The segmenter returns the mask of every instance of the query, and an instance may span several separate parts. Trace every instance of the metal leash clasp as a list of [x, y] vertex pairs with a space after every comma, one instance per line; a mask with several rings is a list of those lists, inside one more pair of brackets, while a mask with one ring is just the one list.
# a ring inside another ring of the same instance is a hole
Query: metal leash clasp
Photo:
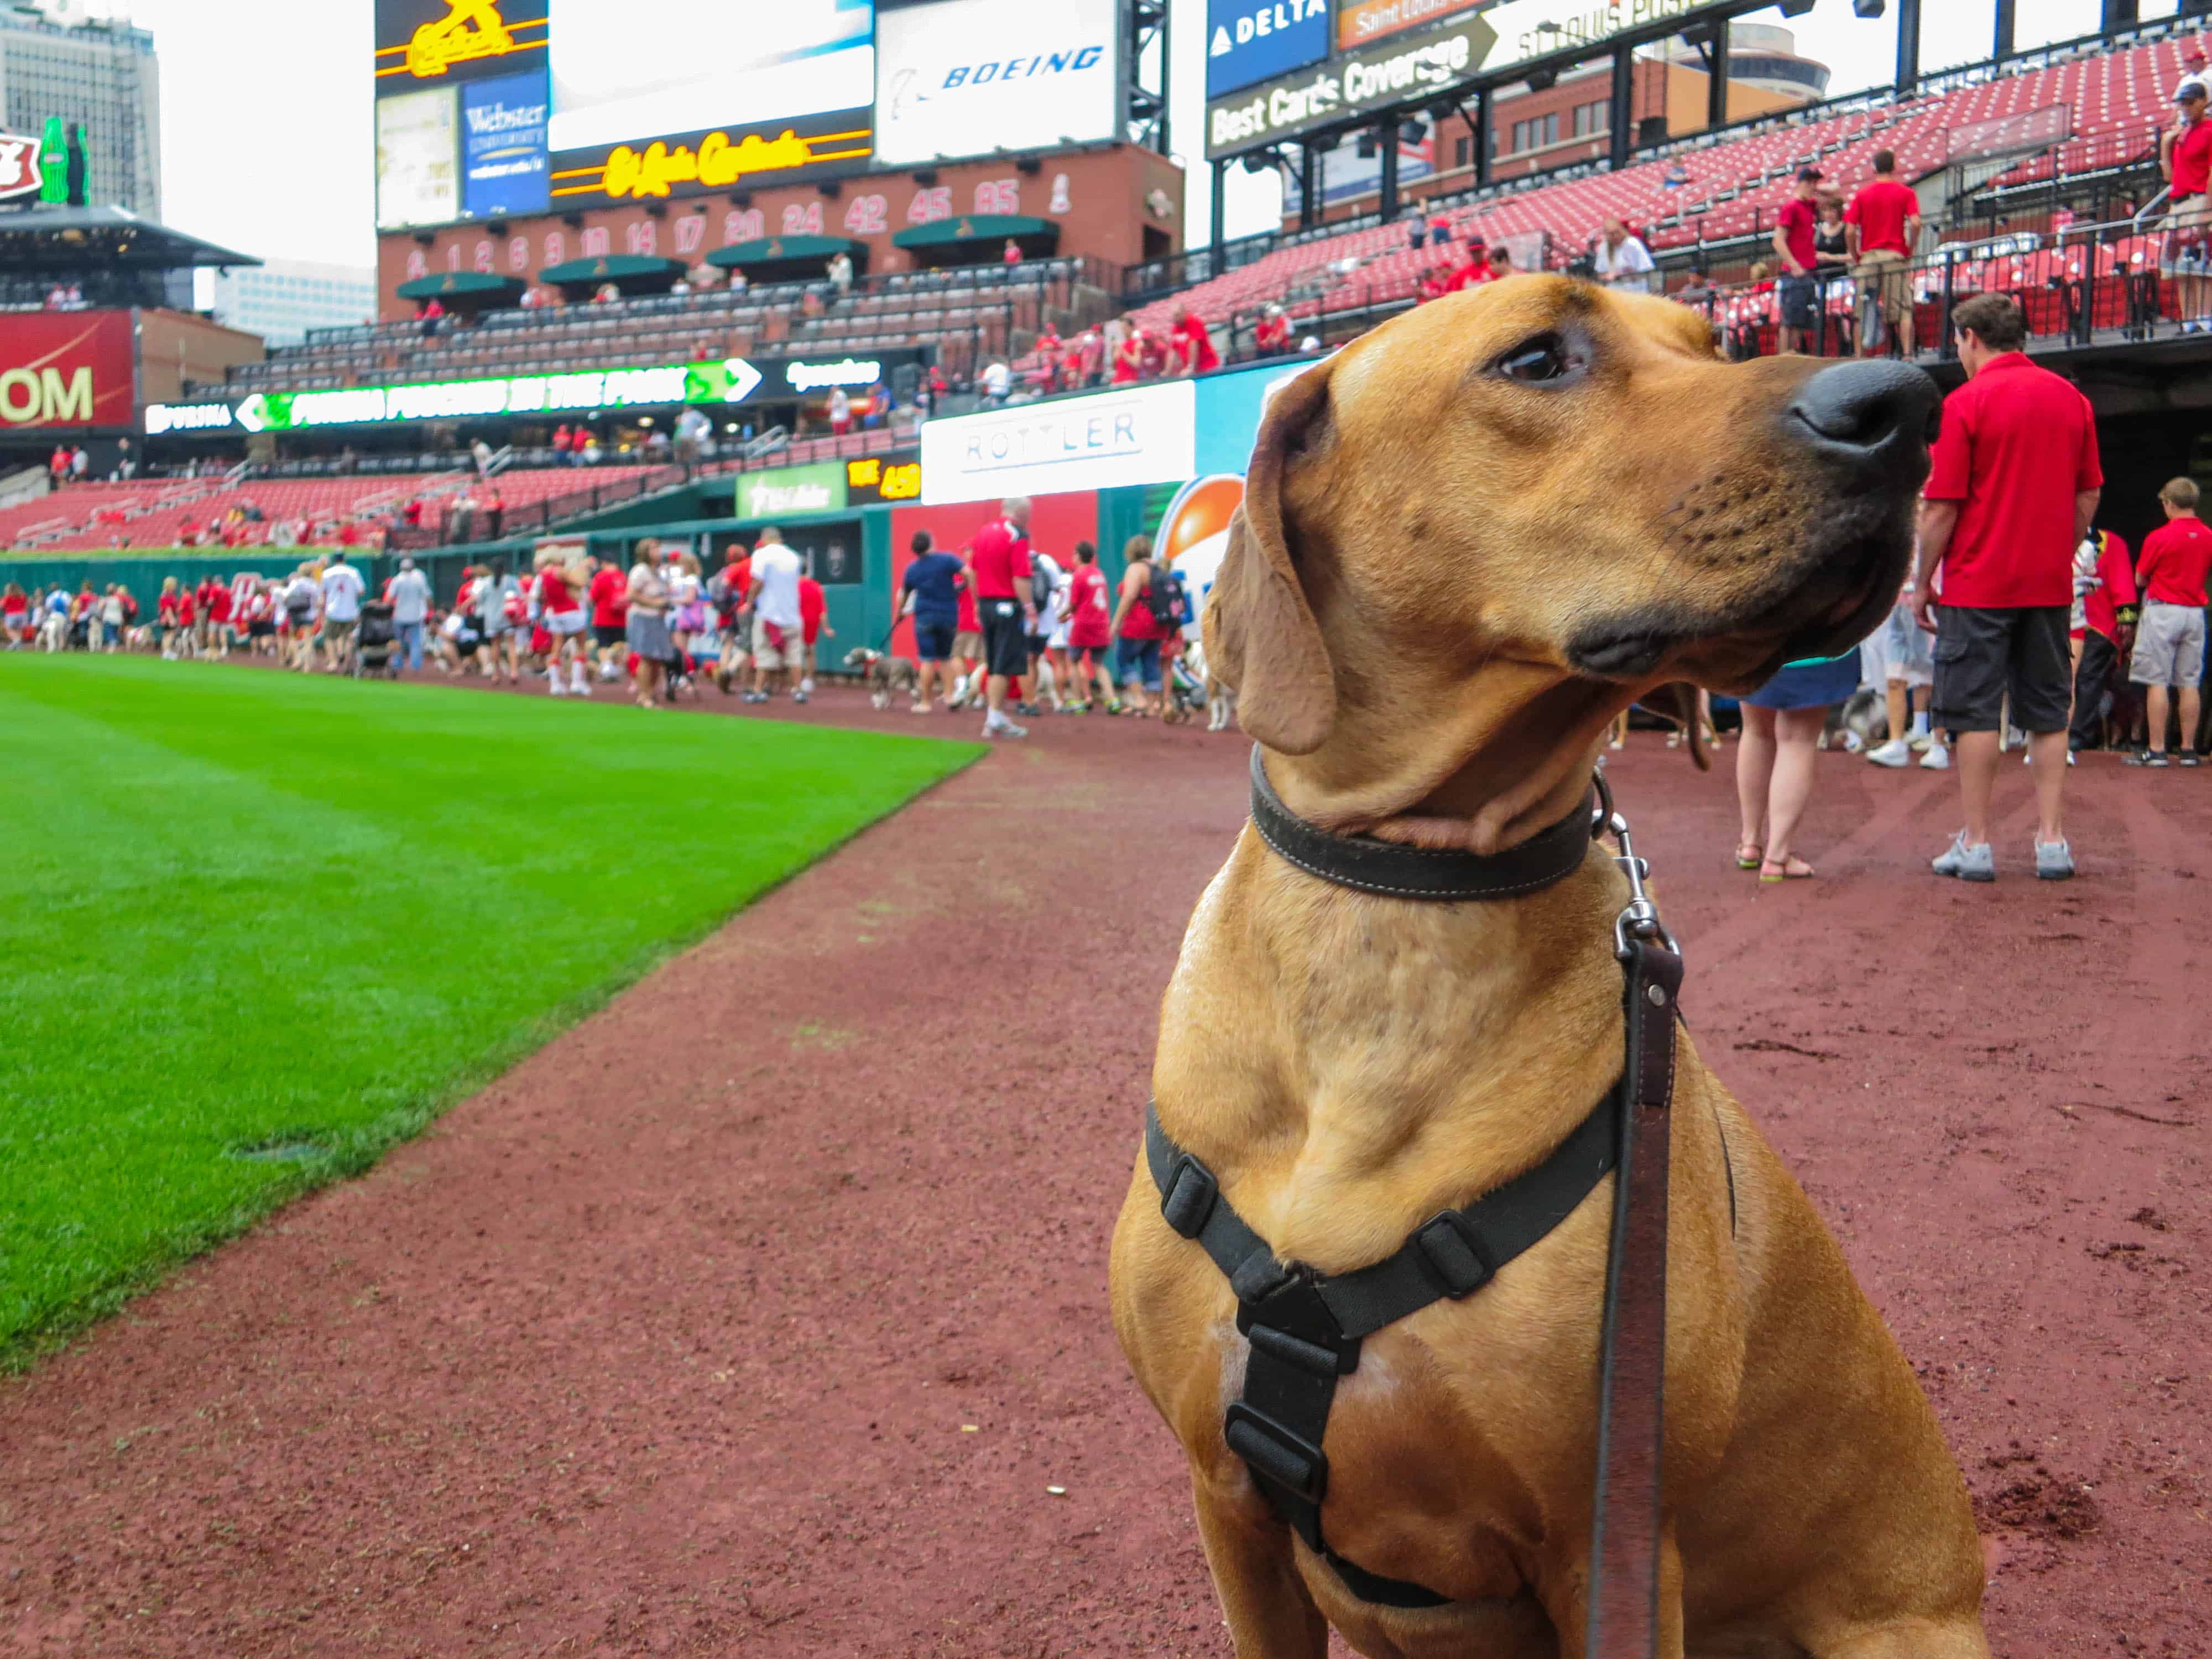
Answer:
[[1592, 839], [1610, 832], [1621, 849], [1614, 860], [1629, 878], [1632, 897], [1616, 920], [1614, 932], [1616, 957], [1625, 963], [1634, 957], [1634, 941], [1655, 942], [1679, 957], [1680, 948], [1660, 918], [1657, 908], [1644, 884], [1649, 873], [1649, 864], [1635, 854], [1628, 821], [1617, 811], [1601, 761], [1594, 778], [1599, 804], [1593, 812]]

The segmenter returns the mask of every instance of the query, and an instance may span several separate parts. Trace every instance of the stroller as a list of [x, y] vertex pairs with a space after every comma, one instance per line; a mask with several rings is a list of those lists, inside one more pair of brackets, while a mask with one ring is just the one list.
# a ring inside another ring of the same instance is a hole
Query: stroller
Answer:
[[400, 667], [393, 606], [385, 603], [369, 602], [362, 604], [357, 626], [353, 665], [353, 677], [359, 678], [372, 674], [397, 678]]

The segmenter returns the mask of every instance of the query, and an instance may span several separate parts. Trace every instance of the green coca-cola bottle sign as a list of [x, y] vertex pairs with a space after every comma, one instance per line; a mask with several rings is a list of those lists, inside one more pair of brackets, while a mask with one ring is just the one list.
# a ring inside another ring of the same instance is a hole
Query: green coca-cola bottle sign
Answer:
[[61, 118], [50, 115], [44, 124], [40, 164], [41, 180], [40, 198], [44, 204], [64, 204], [67, 198], [67, 164], [65, 142]]

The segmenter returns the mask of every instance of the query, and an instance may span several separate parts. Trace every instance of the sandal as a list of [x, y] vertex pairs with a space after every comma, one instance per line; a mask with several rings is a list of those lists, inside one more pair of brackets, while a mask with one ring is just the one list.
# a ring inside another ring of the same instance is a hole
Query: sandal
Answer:
[[1764, 861], [1764, 847], [1757, 842], [1741, 842], [1737, 844], [1735, 854], [1736, 867], [1741, 870], [1758, 870]]
[[1779, 864], [1771, 859], [1762, 859], [1759, 867], [1759, 878], [1761, 883], [1775, 883], [1813, 878], [1817, 873], [1812, 866], [1793, 854]]

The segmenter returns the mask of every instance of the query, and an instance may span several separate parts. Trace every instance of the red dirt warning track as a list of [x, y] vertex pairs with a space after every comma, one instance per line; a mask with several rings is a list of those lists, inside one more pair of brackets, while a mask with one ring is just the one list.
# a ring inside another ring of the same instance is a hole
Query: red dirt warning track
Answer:
[[[1177, 1453], [1127, 1381], [1106, 1320], [1104, 1247], [1135, 1149], [1158, 999], [1188, 910], [1243, 817], [1243, 743], [1134, 722], [1049, 720], [785, 887], [468, 1103], [365, 1179], [304, 1200], [0, 1393], [0, 1653], [9, 1655], [1226, 1655]], [[2212, 1652], [2212, 1327], [2208, 1307], [2204, 988], [2212, 963], [2212, 772], [2141, 775], [2092, 756], [2075, 774], [2073, 829], [2085, 876], [2068, 887], [2022, 879], [2027, 780], [2008, 770], [2000, 791], [2005, 879], [1992, 890], [1939, 883], [1923, 867], [1954, 820], [1951, 779], [1825, 760], [1808, 853], [1821, 881], [1762, 890], [1729, 867], [1733, 790], [1642, 735], [1613, 773], [1688, 955], [1695, 1039], [1798, 1171], [1929, 1387], [2001, 1559], [1988, 1607], [2001, 1654]], [[912, 731], [921, 723], [830, 692], [812, 717]]]

